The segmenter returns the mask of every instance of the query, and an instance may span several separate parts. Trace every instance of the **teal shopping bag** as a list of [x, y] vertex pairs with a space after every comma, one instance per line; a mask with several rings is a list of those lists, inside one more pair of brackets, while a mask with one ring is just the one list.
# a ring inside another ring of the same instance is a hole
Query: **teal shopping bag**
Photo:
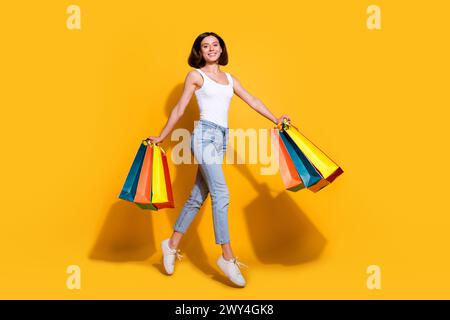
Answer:
[[133, 202], [135, 196], [141, 170], [146, 151], [146, 145], [143, 143], [141, 143], [128, 174], [124, 184], [121, 192], [118, 197], [121, 199]]
[[284, 130], [280, 130], [279, 133], [286, 148], [290, 156], [301, 179], [306, 187], [310, 187], [322, 179], [321, 175], [309, 161], [307, 158], [291, 138]]

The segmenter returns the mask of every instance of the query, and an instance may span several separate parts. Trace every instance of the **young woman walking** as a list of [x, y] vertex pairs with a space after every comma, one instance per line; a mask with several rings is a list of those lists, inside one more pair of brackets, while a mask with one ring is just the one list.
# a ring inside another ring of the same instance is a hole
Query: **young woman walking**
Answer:
[[285, 118], [290, 120], [289, 115], [284, 115], [279, 118], [275, 117], [262, 102], [244, 89], [236, 77], [227, 72], [220, 71], [219, 65], [228, 65], [228, 55], [225, 43], [220, 36], [212, 32], [207, 32], [199, 35], [195, 40], [187, 63], [196, 70], [190, 70], [186, 77], [183, 92], [178, 102], [173, 109], [165, 126], [159, 136], [151, 136], [146, 139], [158, 144], [167, 137], [183, 114], [194, 92], [200, 109], [200, 118], [193, 131], [191, 142], [191, 149], [198, 163], [198, 169], [194, 186], [173, 227], [173, 233], [170, 238], [163, 240], [161, 244], [164, 268], [168, 274], [173, 274], [176, 259], [181, 260], [181, 254], [178, 248], [180, 241], [198, 212], [209, 193], [211, 194], [215, 242], [221, 246], [222, 252], [217, 261], [220, 270], [237, 286], [244, 287], [246, 282], [240, 270], [242, 263], [237, 260], [231, 248], [228, 224], [229, 193], [222, 169], [222, 161], [226, 150], [228, 139], [228, 111], [231, 99], [234, 93], [238, 96], [252, 108], [275, 124], [280, 124]]

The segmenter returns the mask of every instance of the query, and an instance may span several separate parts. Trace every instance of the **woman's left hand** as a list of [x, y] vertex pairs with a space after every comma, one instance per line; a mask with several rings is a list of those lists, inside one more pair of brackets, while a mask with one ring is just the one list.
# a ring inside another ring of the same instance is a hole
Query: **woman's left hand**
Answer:
[[279, 118], [277, 120], [276, 124], [278, 125], [282, 123], [285, 118], [288, 121], [290, 121], [290, 117], [286, 114], [285, 114], [283, 115]]

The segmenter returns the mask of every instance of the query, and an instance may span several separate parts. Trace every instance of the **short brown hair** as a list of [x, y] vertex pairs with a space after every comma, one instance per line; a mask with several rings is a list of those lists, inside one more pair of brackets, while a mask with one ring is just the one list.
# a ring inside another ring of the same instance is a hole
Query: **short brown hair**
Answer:
[[222, 49], [222, 52], [219, 58], [218, 63], [220, 65], [228, 65], [228, 55], [225, 43], [223, 39], [220, 36], [213, 32], [205, 32], [196, 37], [194, 42], [188, 59], [188, 63], [191, 67], [198, 68], [203, 67], [206, 63], [201, 52], [201, 43], [204, 38], [208, 36], [213, 36], [217, 38]]

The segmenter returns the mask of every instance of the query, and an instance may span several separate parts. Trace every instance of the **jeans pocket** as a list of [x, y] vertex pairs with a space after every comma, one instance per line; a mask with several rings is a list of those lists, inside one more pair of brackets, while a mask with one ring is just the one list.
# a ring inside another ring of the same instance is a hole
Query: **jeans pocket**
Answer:
[[211, 128], [205, 127], [199, 132], [201, 135], [201, 141], [204, 143], [214, 143], [216, 139], [216, 133], [214, 128]]
[[216, 139], [214, 143], [215, 148], [218, 154], [220, 154], [221, 157], [225, 154], [227, 146], [227, 141], [228, 137], [227, 134], [220, 133], [217, 137], [216, 135]]

